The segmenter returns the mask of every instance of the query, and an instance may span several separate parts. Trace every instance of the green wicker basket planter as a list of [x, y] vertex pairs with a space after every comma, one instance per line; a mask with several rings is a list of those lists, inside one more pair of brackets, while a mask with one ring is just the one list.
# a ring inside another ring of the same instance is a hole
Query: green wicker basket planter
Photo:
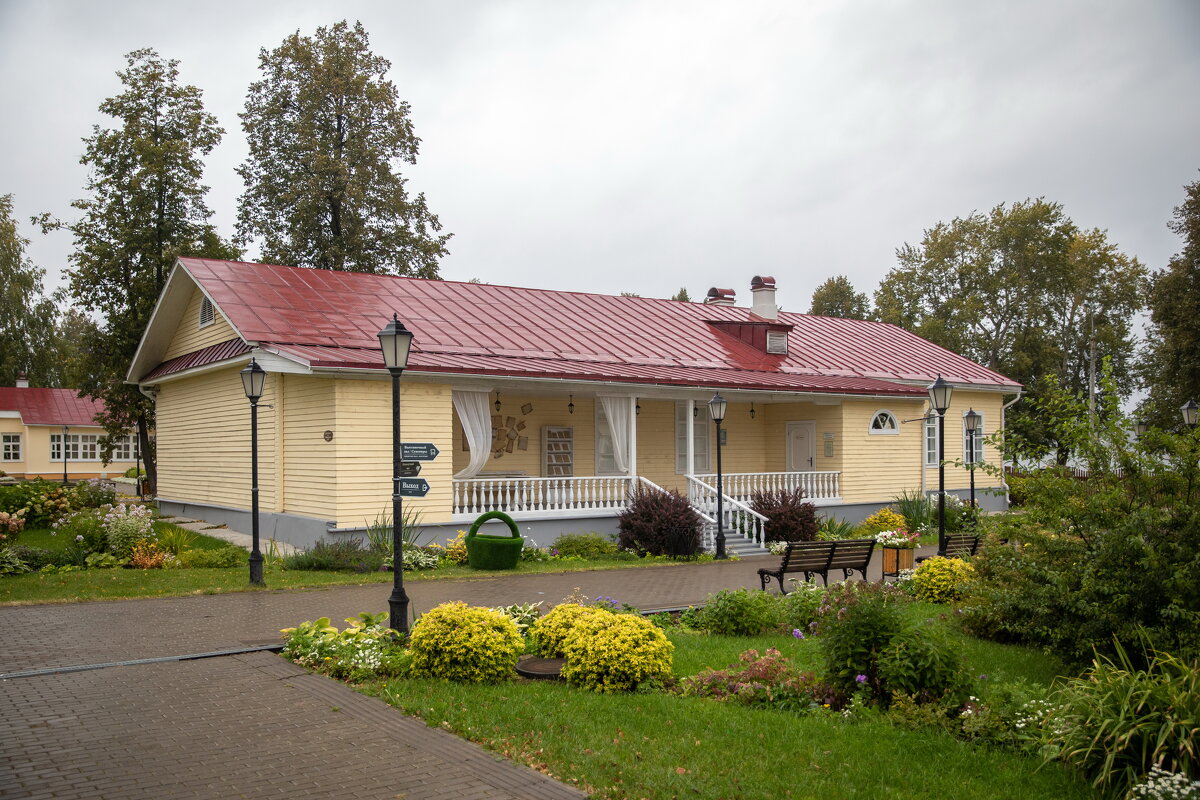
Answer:
[[[468, 563], [472, 568], [484, 570], [495, 570], [514, 569], [519, 561], [524, 542], [514, 521], [502, 511], [491, 511], [480, 515], [472, 525], [465, 540], [468, 556]], [[482, 524], [492, 519], [498, 519], [508, 526], [511, 536], [505, 537], [477, 534]]]

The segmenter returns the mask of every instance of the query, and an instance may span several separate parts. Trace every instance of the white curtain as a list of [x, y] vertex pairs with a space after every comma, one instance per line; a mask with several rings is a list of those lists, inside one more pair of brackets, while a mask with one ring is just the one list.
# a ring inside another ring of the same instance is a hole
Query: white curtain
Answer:
[[489, 460], [491, 453], [492, 431], [489, 405], [490, 393], [486, 391], [466, 391], [454, 390], [452, 394], [453, 404], [463, 429], [470, 451], [470, 460], [468, 466], [453, 476], [455, 478], [471, 478], [478, 474]]
[[601, 396], [597, 398], [601, 404], [609, 430], [612, 442], [615, 465], [620, 474], [629, 474], [629, 452], [630, 434], [632, 422], [631, 409], [631, 403], [629, 397], [611, 397]]

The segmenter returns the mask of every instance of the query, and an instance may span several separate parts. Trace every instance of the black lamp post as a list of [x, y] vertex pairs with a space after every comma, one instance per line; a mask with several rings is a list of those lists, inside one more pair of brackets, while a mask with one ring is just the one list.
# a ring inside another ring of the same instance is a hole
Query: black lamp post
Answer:
[[976, 452], [975, 441], [981, 421], [981, 416], [971, 408], [964, 417], [965, 426], [968, 437], [970, 486], [970, 502], [973, 516], [975, 513], [975, 485], [974, 472], [976, 461]]
[[400, 376], [406, 367], [413, 334], [393, 315], [393, 319], [378, 335], [385, 364], [391, 376], [392, 392], [392, 428], [393, 506], [393, 590], [389, 599], [390, 627], [401, 634], [408, 634], [408, 615], [410, 602], [403, 585], [403, 547], [401, 528], [403, 510], [400, 489], [402, 462], [400, 422]]
[[709, 402], [710, 415], [715, 423], [717, 439], [717, 529], [715, 558], [721, 560], [726, 558], [723, 519], [723, 487], [721, 425], [727, 411], [727, 402], [718, 392]]
[[250, 584], [256, 586], [264, 586], [263, 571], [263, 557], [260, 550], [259, 527], [258, 445], [257, 434], [257, 404], [263, 393], [267, 374], [252, 357], [250, 364], [239, 373], [245, 394], [250, 403], [251, 411], [252, 499], [252, 548], [249, 560]]
[[67, 486], [68, 480], [68, 466], [67, 443], [69, 428], [69, 426], [65, 425], [62, 428], [62, 447], [63, 469], [63, 487]]
[[937, 555], [945, 557], [946, 552], [945, 519], [945, 473], [944, 469], [945, 459], [944, 449], [945, 413], [950, 405], [953, 387], [942, 378], [939, 373], [935, 382], [926, 387], [931, 403], [939, 418], [938, 429], [939, 493], [938, 515], [939, 523], [939, 539]]

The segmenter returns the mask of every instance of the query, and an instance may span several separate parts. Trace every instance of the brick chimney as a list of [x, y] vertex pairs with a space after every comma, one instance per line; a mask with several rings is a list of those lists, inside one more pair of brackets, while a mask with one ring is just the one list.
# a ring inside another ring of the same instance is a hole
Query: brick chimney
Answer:
[[753, 300], [751, 311], [758, 317], [768, 320], [778, 320], [778, 307], [775, 300], [776, 290], [775, 278], [768, 276], [754, 276], [751, 283], [751, 289]]
[[736, 304], [736, 294], [734, 290], [730, 289], [724, 289], [716, 287], [712, 287], [708, 291], [704, 301], [705, 304], [727, 306], [732, 306]]
[[15, 386], [18, 388], [29, 388], [29, 383], [25, 371], [18, 374]]

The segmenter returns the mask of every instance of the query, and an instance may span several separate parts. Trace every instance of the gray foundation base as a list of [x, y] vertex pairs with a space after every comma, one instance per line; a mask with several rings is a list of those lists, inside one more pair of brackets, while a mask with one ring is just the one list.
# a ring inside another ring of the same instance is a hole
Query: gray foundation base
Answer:
[[[602, 533], [615, 539], [617, 535], [617, 519], [612, 515], [600, 517], [576, 517], [564, 519], [541, 519], [527, 520], [515, 519], [520, 533], [529, 544], [549, 548], [561, 534]], [[420, 545], [437, 544], [444, 545], [457, 537], [459, 531], [467, 531], [472, 522], [454, 522], [442, 524], [421, 526], [415, 541]], [[354, 535], [365, 536], [365, 528], [345, 528], [332, 531], [330, 535], [334, 537]], [[487, 523], [481, 530], [488, 533], [506, 531], [504, 524], [494, 520]]]
[[[334, 522], [291, 514], [264, 512], [259, 512], [260, 540], [275, 539], [302, 549], [310, 548], [317, 540], [329, 534]], [[159, 497], [158, 502], [160, 513], [166, 516], [175, 516], [201, 519], [215, 525], [225, 524], [231, 529], [250, 534], [252, 527], [252, 516], [249, 510], [213, 505], [174, 500]]]

